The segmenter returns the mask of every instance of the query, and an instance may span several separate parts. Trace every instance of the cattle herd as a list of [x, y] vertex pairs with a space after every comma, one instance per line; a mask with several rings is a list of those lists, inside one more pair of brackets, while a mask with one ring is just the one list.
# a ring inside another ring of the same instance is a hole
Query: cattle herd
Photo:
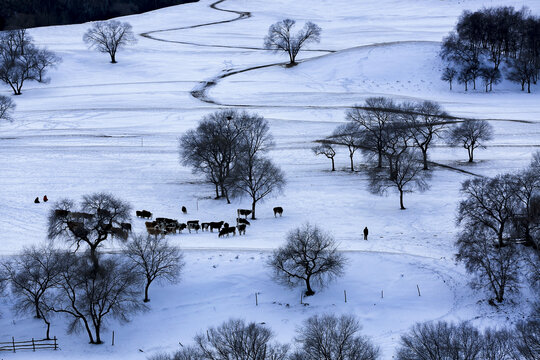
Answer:
[[[194, 230], [197, 234], [199, 230], [204, 231], [217, 232], [219, 237], [228, 236], [231, 234], [246, 235], [246, 227], [251, 225], [247, 218], [253, 211], [246, 209], [237, 209], [236, 226], [231, 226], [227, 223], [223, 221], [213, 222], [205, 222], [199, 223], [199, 220], [190, 220], [185, 223], [181, 223], [177, 220], [173, 219], [158, 217], [153, 221], [146, 221], [145, 224], [148, 234], [154, 236], [180, 233], [186, 228], [190, 234]], [[140, 218], [151, 220], [153, 215], [150, 211], [144, 210], [136, 211], [136, 216]], [[273, 208], [275, 218], [278, 214], [282, 216], [283, 210], [282, 206]], [[182, 205], [182, 213], [187, 214], [186, 208]]]

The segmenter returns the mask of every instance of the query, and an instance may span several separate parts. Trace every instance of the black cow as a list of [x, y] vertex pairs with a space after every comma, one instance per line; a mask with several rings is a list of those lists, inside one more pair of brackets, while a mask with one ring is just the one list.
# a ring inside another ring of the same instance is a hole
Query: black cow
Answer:
[[283, 212], [283, 208], [281, 207], [274, 207], [273, 209], [274, 215], [276, 218], [278, 213], [279, 214], [281, 218]]
[[150, 219], [152, 218], [152, 213], [148, 211], [144, 210], [140, 210], [142, 211], [136, 211], [136, 216], [138, 217]]
[[69, 215], [69, 211], [67, 210], [59, 209], [55, 209], [54, 212], [55, 216], [58, 217], [62, 217], [64, 218], [68, 216]]
[[221, 222], [210, 222], [210, 231], [213, 232], [213, 229], [217, 229], [219, 231], [224, 224], [224, 221], [219, 221]]
[[245, 236], [246, 228], [246, 224], [241, 224], [237, 226], [239, 235], [240, 235], [244, 234]]
[[236, 227], [229, 227], [221, 229], [218, 235], [218, 237], [221, 237], [225, 235], [229, 236], [230, 233], [233, 233], [233, 235], [236, 235]]
[[129, 232], [132, 231], [132, 227], [130, 223], [121, 223], [121, 227], [124, 231], [125, 230]]
[[209, 230], [210, 226], [210, 223], [201, 223], [201, 225], [202, 231]]
[[238, 217], [243, 216], [246, 218], [248, 218], [246, 217], [252, 213], [252, 210], [244, 209], [238, 209], [237, 211]]
[[185, 206], [182, 206], [181, 210], [183, 214], [187, 214], [187, 210]]
[[250, 226], [250, 222], [246, 219], [241, 218], [237, 218], [237, 224], [241, 224], [248, 225]]

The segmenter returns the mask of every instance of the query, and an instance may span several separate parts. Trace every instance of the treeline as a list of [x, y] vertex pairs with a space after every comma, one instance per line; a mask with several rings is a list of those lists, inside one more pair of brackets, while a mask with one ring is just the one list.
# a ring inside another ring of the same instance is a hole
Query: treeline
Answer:
[[107, 19], [114, 17], [139, 13], [158, 9], [163, 7], [193, 2], [197, 2], [199, 0], [3, 0], [0, 12], [0, 30], [36, 27], [41, 26], [60, 25]]
[[531, 83], [537, 83], [540, 66], [540, 18], [530, 14], [529, 10], [525, 8], [518, 10], [510, 6], [491, 8], [484, 8], [475, 12], [465, 11], [461, 16], [454, 30], [443, 41], [441, 55], [446, 65], [441, 78], [450, 83], [450, 90], [454, 80], [463, 85], [467, 91], [470, 84], [476, 90], [477, 81], [481, 80], [486, 92], [492, 90], [492, 86], [499, 83], [503, 77], [513, 82], [519, 83], [523, 92], [526, 84], [529, 93]]

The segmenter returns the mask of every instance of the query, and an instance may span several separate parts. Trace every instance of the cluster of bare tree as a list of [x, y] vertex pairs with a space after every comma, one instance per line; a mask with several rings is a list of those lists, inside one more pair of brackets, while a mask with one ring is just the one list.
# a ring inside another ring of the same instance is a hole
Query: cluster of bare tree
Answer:
[[242, 320], [232, 319], [217, 327], [213, 327], [195, 337], [193, 346], [184, 347], [179, 351], [173, 354], [158, 354], [151, 356], [148, 360], [228, 360], [232, 359], [253, 360], [306, 360], [310, 359], [331, 360], [375, 360], [379, 358], [380, 350], [368, 338], [360, 334], [361, 326], [358, 320], [352, 315], [343, 315], [338, 317], [330, 314], [312, 316], [305, 321], [301, 327], [297, 329], [297, 335], [294, 340], [296, 346], [292, 349], [291, 345], [274, 342], [274, 333], [266, 326], [255, 323], [247, 323]]
[[[155, 281], [177, 282], [183, 265], [182, 254], [177, 248], [170, 246], [164, 238], [146, 237], [133, 235], [131, 241], [126, 237], [121, 237], [125, 242], [122, 254], [106, 256], [98, 252], [99, 247], [107, 240], [117, 236], [117, 223], [129, 219], [129, 205], [109, 194], [98, 193], [84, 197], [79, 208], [75, 208], [74, 201], [64, 200], [56, 204], [57, 209], [52, 210], [49, 219], [49, 236], [51, 240], [62, 239], [74, 246], [73, 251], [61, 250], [51, 245], [24, 249], [19, 255], [1, 263], [0, 279], [9, 286], [15, 309], [21, 312], [33, 313], [36, 318], [43, 320], [47, 327], [46, 338], [50, 337], [49, 330], [53, 314], [65, 314], [70, 320], [68, 332], [85, 330], [92, 344], [101, 344], [101, 332], [110, 318], [126, 321], [136, 312], [146, 309], [141, 300], [144, 287], [144, 302], [149, 301], [148, 292], [151, 283]], [[84, 243], [88, 248], [88, 252], [80, 254], [79, 249]]]
[[37, 81], [46, 84], [49, 80], [46, 75], [48, 69], [57, 65], [62, 60], [56, 54], [46, 49], [36, 47], [33, 43], [33, 39], [28, 33], [26, 29], [15, 30], [0, 32], [0, 80], [10, 86], [15, 95], [20, 95], [23, 85], [27, 81]]
[[12, 121], [12, 113], [15, 108], [15, 104], [12, 99], [6, 96], [0, 95], [0, 121], [4, 120], [7, 121]]
[[[540, 154], [537, 153], [529, 167], [514, 174], [504, 174], [489, 178], [477, 178], [465, 181], [462, 185], [462, 192], [465, 197], [459, 204], [457, 221], [462, 227], [457, 242], [458, 251], [457, 259], [463, 261], [468, 271], [474, 275], [472, 285], [477, 288], [489, 289], [498, 303], [503, 301], [505, 292], [518, 291], [524, 273], [535, 288], [539, 285], [540, 261], [540, 177], [539, 164]], [[520, 244], [526, 245], [523, 249], [519, 249]]]
[[291, 31], [297, 21], [290, 19], [285, 19], [270, 26], [268, 33], [264, 41], [264, 47], [275, 52], [283, 52], [287, 54], [289, 58], [289, 66], [296, 65], [296, 58], [299, 52], [307, 43], [320, 42], [321, 27], [311, 22], [306, 22], [303, 28], [297, 34], [292, 34]]
[[83, 36], [83, 40], [90, 48], [94, 48], [100, 52], [109, 54], [112, 64], [116, 63], [116, 54], [118, 50], [128, 45], [136, 43], [136, 39], [131, 26], [128, 22], [122, 22], [115, 20], [110, 20], [108, 21], [101, 21], [95, 22], [92, 26]]
[[355, 106], [346, 112], [347, 123], [339, 125], [331, 135], [312, 148], [315, 155], [323, 155], [332, 160], [332, 171], [335, 171], [334, 159], [336, 155], [336, 146], [347, 147], [350, 163], [350, 170], [354, 171], [354, 154], [360, 149], [369, 162], [368, 174], [370, 179], [370, 190], [377, 194], [385, 194], [389, 188], [394, 188], [400, 193], [400, 208], [405, 209], [403, 201], [404, 192], [421, 191], [428, 189], [429, 169], [429, 150], [437, 139], [442, 139], [452, 146], [461, 146], [468, 150], [469, 162], [473, 162], [475, 149], [483, 146], [484, 141], [490, 140], [493, 135], [492, 127], [487, 121], [468, 119], [449, 127], [450, 122], [458, 122], [444, 111], [439, 104], [431, 101], [397, 103], [388, 97], [367, 98], [364, 104]]
[[503, 77], [500, 69], [504, 70], [506, 78], [513, 82], [520, 83], [523, 91], [526, 83], [529, 94], [531, 82], [536, 84], [540, 67], [540, 18], [531, 15], [525, 7], [518, 11], [509, 5], [504, 7], [484, 8], [475, 12], [465, 11], [461, 16], [454, 31], [449, 34], [443, 41], [441, 56], [447, 64], [442, 75], [442, 80], [449, 82], [451, 90], [454, 79], [464, 85], [466, 91], [471, 83], [476, 90], [476, 82], [480, 77], [487, 93], [492, 90], [492, 86], [499, 83]]
[[256, 204], [270, 194], [280, 192], [285, 184], [284, 174], [276, 164], [265, 155], [274, 145], [269, 129], [268, 121], [261, 116], [233, 110], [221, 110], [206, 116], [200, 121], [197, 128], [186, 132], [179, 140], [180, 159], [182, 164], [191, 167], [195, 173], [203, 174], [215, 187], [216, 198], [226, 198], [229, 204], [231, 197], [248, 196], [252, 202], [252, 219], [255, 219]]
[[396, 352], [396, 360], [435, 360], [458, 359], [481, 360], [491, 359], [496, 360], [532, 360], [540, 358], [540, 309], [535, 309], [531, 315], [529, 320], [520, 322], [513, 328], [494, 329], [488, 328], [482, 331], [466, 322], [455, 324], [442, 321], [437, 322], [417, 323], [405, 334], [401, 338], [400, 345]]

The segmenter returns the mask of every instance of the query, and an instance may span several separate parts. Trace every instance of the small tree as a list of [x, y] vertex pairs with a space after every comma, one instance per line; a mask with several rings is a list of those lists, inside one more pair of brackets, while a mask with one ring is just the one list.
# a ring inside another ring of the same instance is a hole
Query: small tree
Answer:
[[454, 126], [448, 133], [448, 140], [450, 144], [454, 146], [459, 145], [468, 150], [469, 161], [472, 163], [474, 159], [474, 150], [479, 147], [483, 147], [483, 142], [491, 140], [493, 137], [493, 127], [485, 120], [473, 120], [469, 119], [464, 121], [459, 125]]
[[137, 41], [132, 30], [132, 26], [128, 23], [115, 20], [110, 20], [108, 21], [100, 21], [93, 23], [92, 27], [84, 34], [83, 41], [87, 44], [89, 48], [94, 48], [100, 52], [109, 54], [111, 59], [111, 63], [116, 63], [116, 54], [118, 50], [128, 45], [134, 44]]
[[235, 170], [234, 181], [234, 195], [246, 195], [250, 197], [252, 202], [252, 209], [251, 218], [256, 219], [256, 203], [265, 199], [264, 198], [272, 193], [276, 193], [281, 192], [286, 183], [283, 172], [269, 159], [256, 157], [250, 162], [242, 163], [238, 164]]
[[528, 320], [519, 322], [516, 327], [516, 337], [515, 341], [516, 353], [516, 358], [527, 360], [535, 360], [540, 358], [540, 305], [536, 303], [536, 307]]
[[297, 330], [297, 336], [295, 340], [300, 346], [296, 356], [297, 359], [313, 359], [332, 360], [336, 359], [343, 360], [353, 359], [358, 360], [375, 360], [379, 358], [379, 349], [371, 343], [371, 341], [365, 337], [360, 335], [361, 326], [355, 316], [351, 315], [344, 315], [337, 317], [334, 315], [327, 314], [325, 315], [315, 315], [307, 319], [301, 328]]
[[47, 327], [46, 332], [46, 339], [50, 339], [50, 312], [45, 304], [45, 300], [60, 280], [61, 270], [60, 264], [61, 254], [58, 250], [48, 247], [34, 248], [28, 248], [23, 250], [20, 255], [13, 257], [12, 260], [3, 264], [5, 272], [11, 288], [11, 292], [15, 299], [15, 307], [18, 312], [26, 313], [31, 312], [38, 319], [42, 319], [45, 323]]
[[429, 174], [423, 170], [423, 166], [418, 151], [410, 149], [391, 159], [393, 165], [390, 177], [384, 170], [375, 168], [371, 169], [368, 173], [370, 180], [370, 188], [371, 192], [381, 195], [385, 194], [388, 189], [393, 187], [396, 188], [400, 196], [400, 209], [405, 210], [403, 198], [405, 192], [412, 192], [415, 190], [424, 191], [429, 188], [428, 180]]
[[456, 78], [458, 74], [458, 72], [455, 68], [448, 66], [443, 70], [443, 73], [441, 77], [441, 81], [442, 80], [449, 83], [450, 89], [451, 91], [452, 89], [452, 84], [453, 82]]
[[335, 165], [334, 158], [336, 154], [336, 152], [334, 149], [333, 145], [327, 142], [325, 142], [320, 145], [319, 145], [312, 147], [312, 149], [313, 153], [317, 156], [319, 155], [323, 155], [330, 159], [331, 159], [332, 169], [331, 171], [335, 171]]
[[288, 54], [291, 66], [296, 64], [295, 59], [299, 52], [306, 44], [320, 41], [321, 28], [312, 22], [308, 22], [303, 26], [305, 27], [294, 36], [291, 31], [295, 24], [295, 20], [289, 19], [285, 19], [270, 26], [269, 30], [264, 42], [264, 47], [275, 52], [282, 51]]
[[39, 49], [36, 54], [35, 63], [35, 67], [37, 74], [37, 81], [43, 83], [47, 83], [51, 80], [48, 78], [46, 78], [46, 70], [49, 68], [55, 68], [63, 59], [57, 55], [53, 52], [46, 49]]
[[127, 243], [124, 252], [127, 257], [132, 260], [136, 267], [136, 271], [145, 279], [145, 295], [144, 302], [150, 302], [148, 294], [149, 288], [152, 282], [156, 279], [173, 283], [179, 280], [181, 270], [184, 265], [182, 261], [183, 255], [177, 247], [170, 246], [164, 238], [149, 236], [133, 235], [132, 240]]
[[410, 133], [414, 143], [422, 152], [424, 170], [428, 170], [428, 150], [435, 138], [441, 137], [446, 126], [447, 125], [444, 119], [449, 116], [444, 111], [439, 104], [431, 101], [426, 101], [416, 104], [411, 104], [405, 107], [406, 112], [405, 116], [405, 120], [410, 130]]
[[123, 240], [127, 240], [127, 233], [122, 231], [116, 233], [115, 226], [120, 227], [122, 222], [128, 221], [130, 217], [131, 206], [127, 203], [115, 197], [111, 194], [103, 193], [96, 193], [83, 196], [83, 200], [78, 208], [76, 208], [74, 202], [68, 199], [63, 200], [55, 204], [49, 215], [48, 228], [48, 238], [51, 240], [58, 239], [62, 239], [74, 246], [76, 252], [82, 244], [88, 245], [90, 252], [90, 257], [96, 270], [99, 266], [97, 249], [108, 239], [119, 234], [124, 234]]
[[350, 164], [350, 171], [354, 173], [354, 154], [360, 146], [360, 132], [356, 124], [352, 122], [348, 122], [348, 123], [340, 125], [336, 128], [330, 137], [335, 143], [347, 147], [349, 152]]
[[12, 121], [12, 113], [16, 106], [12, 99], [8, 97], [1, 95], [0, 96], [0, 120]]
[[500, 70], [489, 67], [484, 67], [480, 69], [480, 75], [482, 79], [483, 83], [485, 87], [485, 92], [492, 91], [493, 84], [498, 84], [502, 81], [502, 76]]
[[199, 334], [195, 337], [197, 352], [189, 351], [190, 356], [186, 357], [186, 351], [181, 352], [179, 355], [185, 355], [181, 359], [229, 360], [231, 359], [254, 360], [287, 360], [288, 346], [271, 342], [274, 337], [273, 332], [268, 328], [262, 325], [254, 323], [247, 324], [242, 320], [236, 319], [232, 319], [215, 328], [209, 328], [205, 333]]
[[47, 305], [52, 311], [69, 315], [72, 319], [68, 329], [69, 333], [80, 330], [81, 324], [88, 335], [91, 344], [102, 344], [101, 333], [108, 319], [112, 317], [122, 322], [129, 322], [129, 317], [138, 311], [146, 309], [138, 300], [139, 296], [138, 289], [140, 280], [132, 266], [117, 257], [111, 257], [101, 260], [99, 269], [96, 271], [93, 266], [89, 265], [85, 258], [72, 253], [66, 253], [61, 263], [62, 268], [60, 281], [55, 295]]
[[[461, 192], [467, 197], [459, 203], [457, 219], [457, 223], [464, 225], [466, 230], [477, 227], [482, 227], [492, 232], [493, 238], [497, 240], [499, 248], [504, 246], [504, 238], [508, 233], [511, 220], [514, 218], [516, 211], [516, 191], [513, 176], [507, 174], [505, 175], [499, 175], [493, 178], [480, 178], [470, 179], [463, 182]], [[491, 245], [495, 246], [496, 242]]]
[[268, 264], [274, 271], [275, 278], [286, 285], [291, 286], [295, 286], [300, 282], [304, 282], [306, 286], [305, 296], [310, 296], [315, 294], [311, 286], [312, 282], [318, 283], [322, 287], [334, 278], [342, 275], [346, 260], [344, 256], [338, 252], [336, 244], [334, 240], [330, 235], [325, 233], [317, 227], [306, 223], [305, 225], [290, 232], [287, 236], [287, 241], [285, 245], [275, 250]]
[[516, 261], [518, 254], [514, 246], [510, 245], [503, 247], [498, 247], [494, 246], [494, 238], [490, 235], [485, 228], [479, 227], [467, 228], [460, 236], [457, 242], [458, 251], [456, 259], [463, 262], [468, 272], [474, 276], [471, 282], [472, 287], [476, 289], [487, 289], [495, 296], [495, 300], [500, 303], [504, 300], [504, 296], [506, 292], [517, 292], [519, 288], [519, 277], [520, 263]]

